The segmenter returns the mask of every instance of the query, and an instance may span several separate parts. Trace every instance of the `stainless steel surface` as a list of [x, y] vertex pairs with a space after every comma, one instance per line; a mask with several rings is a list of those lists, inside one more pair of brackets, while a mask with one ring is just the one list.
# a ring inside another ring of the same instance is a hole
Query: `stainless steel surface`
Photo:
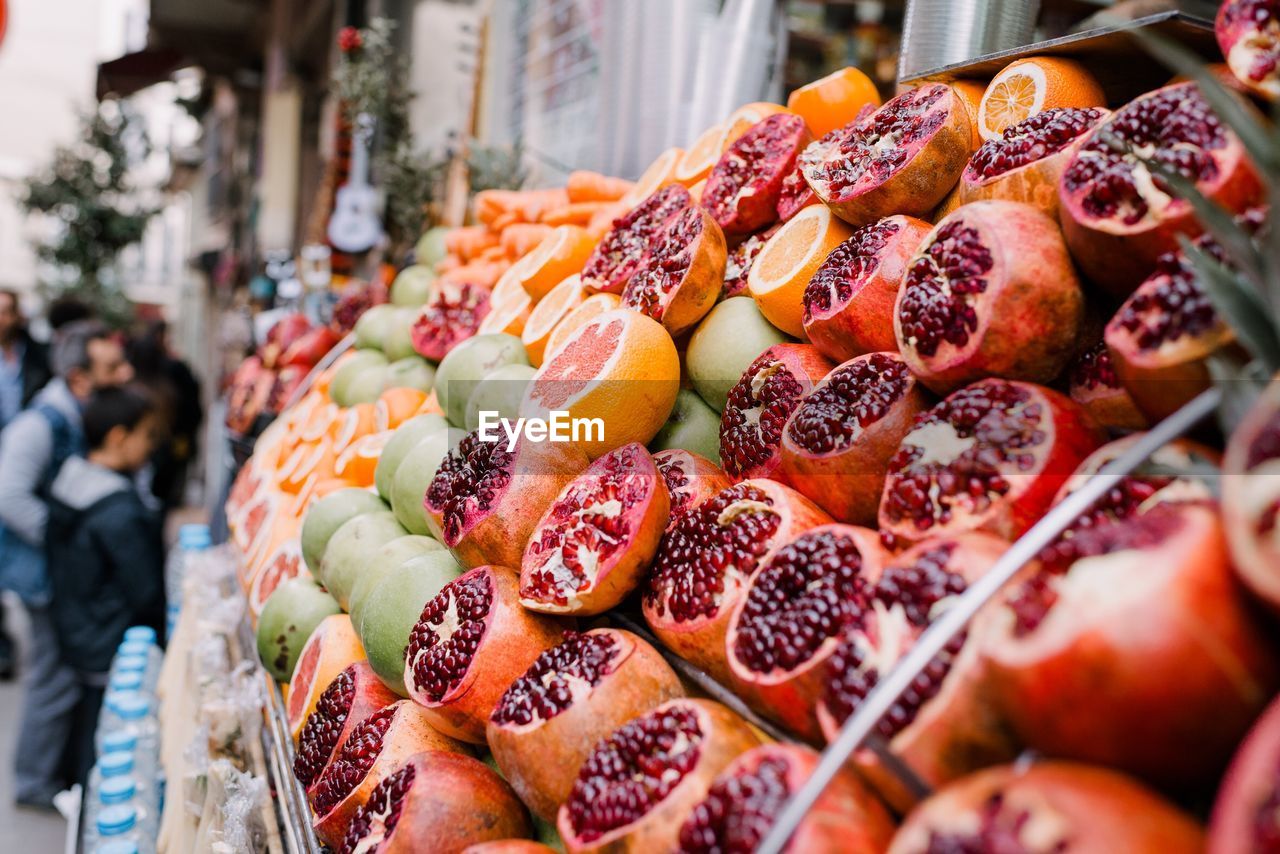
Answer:
[[905, 14], [898, 73], [901, 80], [917, 77], [926, 69], [966, 62], [983, 55], [1028, 44], [1032, 41], [1040, 0], [909, 0]]
[[269, 675], [263, 674], [267, 682], [266, 726], [263, 732], [282, 829], [282, 835], [290, 854], [320, 854], [321, 846], [312, 829], [305, 793], [292, 772], [293, 758], [293, 746], [287, 722], [283, 697], [279, 686]]

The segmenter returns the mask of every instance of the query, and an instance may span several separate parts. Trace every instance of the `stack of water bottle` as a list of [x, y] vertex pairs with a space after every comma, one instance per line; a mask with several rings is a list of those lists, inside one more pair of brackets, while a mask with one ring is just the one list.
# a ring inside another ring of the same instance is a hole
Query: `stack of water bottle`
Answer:
[[156, 687], [163, 659], [153, 628], [137, 625], [127, 630], [112, 663], [95, 737], [98, 760], [88, 779], [83, 816], [83, 851], [87, 854], [154, 854], [164, 786], [159, 760]]
[[179, 529], [177, 547], [172, 549], [168, 555], [165, 568], [165, 583], [167, 610], [166, 636], [172, 638], [178, 616], [181, 609], [183, 585], [186, 576], [190, 574], [191, 563], [199, 558], [200, 553], [208, 551], [212, 545], [211, 532], [208, 525], [200, 524], [184, 524]]

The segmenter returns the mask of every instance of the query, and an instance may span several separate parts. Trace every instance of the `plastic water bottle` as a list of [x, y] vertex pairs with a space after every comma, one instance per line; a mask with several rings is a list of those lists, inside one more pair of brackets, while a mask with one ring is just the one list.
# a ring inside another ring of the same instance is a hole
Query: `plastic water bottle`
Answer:
[[[85, 850], [95, 852], [122, 850], [136, 850], [141, 852], [144, 842], [138, 823], [138, 811], [132, 804], [119, 804], [104, 807], [97, 813], [94, 830], [96, 830], [95, 839], [86, 841]], [[135, 847], [131, 849], [126, 847], [131, 843]]]
[[125, 632], [123, 638], [124, 642], [140, 642], [146, 644], [155, 644], [157, 641], [156, 631], [150, 626], [139, 625], [130, 627]]
[[159, 677], [163, 664], [163, 654], [155, 644], [143, 641], [126, 639], [119, 645], [111, 667], [112, 673], [122, 670], [142, 670], [144, 683], [148, 692], [153, 691], [158, 683]]
[[190, 554], [208, 549], [213, 545], [208, 525], [188, 524], [180, 527], [177, 547], [171, 551], [167, 558], [165, 568], [165, 586], [167, 606], [166, 619], [166, 635], [171, 637], [181, 608], [182, 586], [188, 567], [188, 558]]

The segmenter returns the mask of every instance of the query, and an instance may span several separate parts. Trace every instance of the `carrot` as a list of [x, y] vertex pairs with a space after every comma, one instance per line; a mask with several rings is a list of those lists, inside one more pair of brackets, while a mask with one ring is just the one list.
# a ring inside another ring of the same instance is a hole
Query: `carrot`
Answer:
[[634, 187], [632, 182], [586, 170], [578, 170], [569, 175], [566, 188], [571, 203], [586, 202], [609, 202], [618, 200]]
[[522, 219], [526, 222], [539, 222], [544, 211], [569, 204], [569, 197], [563, 188], [550, 189], [523, 191], [520, 199], [514, 208], [520, 212]]
[[485, 226], [467, 226], [453, 229], [447, 233], [445, 240], [446, 249], [451, 253], [459, 255], [463, 260], [470, 260], [478, 255], [487, 248], [498, 244], [497, 235], [491, 232]]
[[450, 253], [437, 263], [435, 269], [438, 274], [442, 274], [462, 266], [464, 262], [460, 256]]
[[442, 278], [456, 282], [463, 282], [478, 285], [491, 290], [502, 275], [510, 266], [510, 262], [500, 261], [475, 261], [470, 263], [454, 268], [442, 274]]
[[490, 262], [505, 261], [509, 260], [509, 254], [506, 248], [501, 245], [496, 245], [487, 248], [477, 256], [474, 260], [478, 262]]
[[499, 234], [512, 225], [523, 222], [523, 217], [520, 211], [512, 209], [505, 212], [490, 223], [490, 227], [495, 234]]
[[511, 210], [519, 195], [519, 191], [501, 190], [484, 190], [475, 194], [473, 201], [475, 217], [478, 222], [488, 225], [503, 214]]
[[578, 202], [547, 211], [543, 215], [542, 221], [546, 224], [555, 226], [567, 224], [586, 226], [595, 214], [602, 210], [611, 208], [614, 203], [608, 202]]
[[500, 238], [501, 244], [511, 256], [518, 257], [524, 255], [541, 241], [551, 230], [551, 226], [539, 223], [518, 223], [510, 225], [502, 231]]

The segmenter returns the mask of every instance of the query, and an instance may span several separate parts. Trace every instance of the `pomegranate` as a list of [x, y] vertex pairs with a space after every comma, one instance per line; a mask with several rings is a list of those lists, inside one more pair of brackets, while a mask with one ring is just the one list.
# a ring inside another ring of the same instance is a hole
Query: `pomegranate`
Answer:
[[293, 766], [295, 776], [305, 789], [310, 789], [346, 741], [352, 730], [369, 715], [394, 703], [400, 698], [380, 682], [366, 661], [358, 661], [343, 669], [320, 694], [314, 710], [308, 717], [298, 737]]
[[890, 854], [938, 854], [942, 852], [972, 852], [1086, 854], [1105, 851], [1192, 854], [1203, 850], [1203, 833], [1194, 820], [1140, 784], [1114, 771], [1066, 762], [1045, 762], [992, 767], [956, 782], [932, 796], [908, 816], [889, 847]]
[[[809, 778], [819, 758], [812, 750], [798, 745], [773, 744], [756, 747], [737, 758], [714, 781], [705, 799], [695, 806], [679, 832], [681, 854], [718, 854], [722, 852], [751, 852], [757, 850], [790, 796]], [[792, 835], [786, 851], [796, 854], [878, 854], [886, 849], [894, 833], [894, 824], [884, 807], [854, 775], [844, 770], [830, 782]]]
[[695, 453], [678, 448], [654, 453], [653, 458], [669, 494], [670, 514], [666, 531], [673, 529], [684, 515], [692, 511], [706, 500], [731, 485], [731, 481], [717, 465]]
[[780, 449], [780, 472], [788, 483], [840, 521], [874, 526], [889, 461], [912, 426], [915, 417], [929, 407], [930, 399], [897, 353], [883, 352], [855, 357], [831, 371], [795, 409], [784, 427]]
[[779, 448], [785, 423], [799, 403], [834, 366], [811, 345], [786, 343], [770, 346], [753, 361], [730, 391], [722, 414], [720, 430], [720, 455], [726, 473], [735, 480], [758, 477], [772, 477], [780, 464]]
[[1081, 407], [1061, 394], [1033, 384], [991, 379], [963, 388], [920, 416], [891, 460], [879, 511], [880, 528], [895, 540], [910, 543], [933, 535], [975, 529], [990, 532], [1009, 540], [1020, 536], [1046, 512], [1058, 488], [1101, 441], [1100, 431]]
[[[1276, 663], [1269, 642], [1232, 574], [1221, 524], [1213, 505], [1205, 502], [1158, 505], [1141, 514], [1085, 528], [1047, 548], [1025, 577], [1001, 599], [987, 649], [996, 696], [1017, 732], [1030, 747], [1052, 755], [1101, 763], [1136, 774], [1172, 790], [1196, 785], [1217, 772], [1278, 683]], [[1107, 714], [1080, 714], [1082, 708], [1107, 709]]]
[[341, 337], [352, 331], [357, 321], [370, 307], [386, 303], [389, 297], [388, 288], [381, 283], [355, 281], [343, 289], [336, 304], [333, 309], [330, 326]]
[[[844, 635], [829, 655], [816, 715], [824, 738], [831, 740], [878, 682], [957, 596], [994, 564], [1007, 545], [989, 534], [971, 532], [923, 541], [889, 562], [851, 613]], [[877, 734], [926, 782], [937, 786], [984, 765], [1012, 758], [1016, 750], [1006, 728], [987, 698], [988, 680], [980, 640], [988, 617], [983, 613], [970, 626], [969, 631], [955, 638], [878, 723]], [[854, 753], [853, 764], [899, 812], [909, 809], [915, 798], [896, 776], [883, 767], [874, 751], [864, 748]]]
[[521, 603], [532, 610], [550, 613], [597, 614], [615, 606], [636, 587], [654, 556], [670, 514], [670, 501], [653, 460], [643, 446], [633, 442], [602, 456], [566, 486], [541, 519], [531, 537], [521, 565], [520, 584]]
[[761, 742], [744, 720], [719, 704], [704, 700], [677, 698], [624, 725], [596, 745], [580, 768], [567, 801], [559, 808], [557, 826], [568, 852], [603, 851], [644, 853], [677, 850], [681, 826], [694, 806], [705, 798], [715, 776], [740, 755]]
[[805, 180], [803, 172], [798, 163], [783, 180], [777, 204], [777, 214], [779, 222], [786, 222], [807, 206], [822, 203]]
[[1046, 383], [1062, 373], [1074, 354], [1085, 314], [1084, 296], [1056, 223], [1042, 212], [1026, 204], [994, 200], [970, 203], [943, 219], [926, 238], [907, 268], [892, 315], [898, 350], [925, 386], [945, 394], [967, 383], [990, 376]]
[[423, 706], [428, 722], [443, 732], [471, 743], [484, 744], [486, 722], [504, 691], [543, 652], [563, 640], [566, 624], [559, 620], [527, 611], [519, 603], [516, 573], [500, 566], [477, 567], [448, 583], [424, 607], [409, 636], [403, 680], [411, 698]]
[[848, 626], [867, 608], [871, 592], [886, 556], [875, 531], [835, 523], [806, 530], [773, 550], [752, 574], [730, 617], [725, 642], [730, 674], [737, 691], [768, 717], [807, 739], [816, 740], [820, 733], [814, 707], [821, 692], [827, 662]]
[[1101, 341], [1076, 356], [1069, 370], [1069, 396], [1087, 411], [1099, 425], [1111, 430], [1128, 431], [1146, 429], [1148, 422], [1120, 381], [1105, 341]]
[[677, 214], [662, 231], [654, 235], [646, 252], [629, 279], [622, 295], [623, 306], [640, 312], [658, 321], [675, 337], [692, 329], [716, 302], [723, 286], [727, 256], [727, 249], [724, 234], [709, 213], [698, 205], [690, 205]]
[[623, 216], [614, 221], [611, 229], [599, 242], [586, 263], [581, 274], [583, 286], [593, 291], [621, 294], [632, 276], [637, 270], [649, 247], [672, 219], [690, 206], [692, 201], [686, 188], [677, 183], [659, 189]]
[[284, 367], [292, 366], [309, 369], [319, 362], [340, 340], [339, 336], [326, 325], [312, 329], [289, 345], [282, 353], [279, 362]]
[[336, 854], [417, 854], [428, 839], [430, 851], [451, 854], [482, 842], [532, 834], [533, 829], [526, 810], [507, 783], [482, 762], [468, 756], [438, 751], [427, 751], [413, 755], [371, 789], [367, 801], [354, 812]]
[[973, 155], [962, 174], [957, 190], [957, 203], [961, 205], [980, 200], [997, 199], [1030, 204], [1056, 220], [1059, 207], [1058, 185], [1060, 177], [1075, 149], [1087, 133], [1110, 115], [1109, 111], [1099, 108], [1056, 108], [1042, 111], [1004, 130], [1001, 136], [984, 142]]
[[557, 854], [557, 850], [539, 842], [521, 839], [509, 839], [472, 845], [463, 850], [462, 854]]
[[602, 628], [581, 634], [571, 633], [558, 645], [541, 654], [524, 674], [515, 680], [501, 697], [487, 725], [487, 741], [504, 776], [538, 816], [553, 821], [559, 806], [568, 799], [578, 770], [597, 743], [624, 724], [666, 702], [684, 695], [679, 679], [657, 650], [636, 635], [616, 629]]
[[1218, 44], [1234, 77], [1251, 91], [1274, 102], [1280, 98], [1280, 3], [1274, 0], [1226, 0], [1221, 6], [1217, 16], [1215, 28]]
[[651, 571], [642, 602], [645, 620], [667, 648], [726, 683], [728, 678], [724, 638], [732, 611], [744, 593], [746, 579], [773, 548], [807, 529], [832, 520], [802, 495], [771, 480], [747, 480], [727, 488], [681, 516], [664, 538]]
[[1261, 193], [1258, 175], [1246, 157], [1239, 139], [1213, 112], [1194, 83], [1171, 85], [1135, 99], [1093, 130], [1078, 147], [1063, 172], [1059, 186], [1062, 225], [1071, 253], [1087, 277], [1117, 294], [1126, 295], [1154, 269], [1159, 256], [1177, 249], [1177, 234], [1198, 235], [1203, 230], [1188, 202], [1174, 197], [1168, 184], [1139, 159], [1139, 154], [1196, 182], [1197, 190], [1223, 208], [1236, 213], [1259, 201]]
[[438, 282], [434, 295], [424, 306], [412, 326], [410, 334], [414, 350], [425, 358], [438, 362], [459, 343], [475, 335], [490, 309], [489, 291], [483, 286], [443, 279]]
[[784, 180], [796, 170], [796, 157], [812, 140], [804, 120], [797, 115], [783, 112], [771, 115], [751, 126], [726, 149], [710, 172], [700, 201], [728, 237], [744, 236], [768, 226], [777, 220]]
[[292, 313], [284, 316], [270, 327], [259, 351], [264, 365], [269, 369], [277, 369], [286, 363], [281, 358], [294, 344], [305, 336], [312, 328], [310, 321], [304, 313]]
[[345, 742], [308, 793], [315, 818], [313, 825], [318, 837], [332, 848], [340, 845], [357, 810], [366, 803], [375, 787], [407, 758], [424, 751], [459, 753], [467, 751], [465, 746], [438, 732], [429, 725], [424, 709], [407, 700], [400, 700], [369, 715], [353, 728]]
[[728, 251], [721, 298], [724, 299], [747, 294], [748, 280], [751, 267], [767, 241], [776, 231], [778, 226], [774, 225], [749, 236]]
[[1208, 854], [1254, 854], [1258, 852], [1275, 851], [1280, 845], [1280, 779], [1280, 705], [1280, 700], [1273, 700], [1238, 749], [1224, 777], [1215, 802], [1209, 828]]
[[1272, 609], [1280, 613], [1280, 476], [1280, 391], [1280, 379], [1274, 378], [1229, 440], [1225, 457], [1223, 485], [1223, 513], [1228, 542], [1236, 571], [1246, 586]]
[[924, 217], [952, 190], [979, 140], [973, 136], [966, 106], [950, 86], [931, 83], [898, 95], [871, 114], [829, 133], [806, 148], [798, 160], [808, 185], [838, 216], [855, 226], [867, 225], [889, 215], [901, 214]]
[[828, 358], [840, 362], [868, 352], [898, 350], [893, 330], [893, 310], [900, 284], [911, 259], [932, 227], [925, 221], [905, 216], [891, 216], [859, 229], [826, 257], [805, 288], [803, 323], [806, 336]]
[[510, 452], [506, 440], [483, 441], [477, 432], [468, 433], [445, 457], [425, 493], [425, 509], [434, 534], [466, 565], [473, 567], [488, 563], [518, 568], [525, 547], [539, 519], [565, 485], [589, 464], [585, 455], [574, 443], [533, 442], [522, 436]]

